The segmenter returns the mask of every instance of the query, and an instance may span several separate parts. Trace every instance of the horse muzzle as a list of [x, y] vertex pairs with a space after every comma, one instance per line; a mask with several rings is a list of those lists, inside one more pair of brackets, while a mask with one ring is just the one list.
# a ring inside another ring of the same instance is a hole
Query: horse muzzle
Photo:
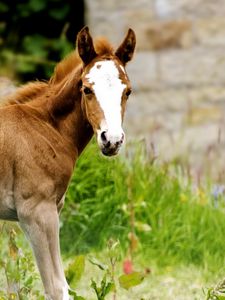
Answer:
[[110, 134], [106, 131], [102, 131], [99, 135], [101, 136], [99, 137], [98, 135], [98, 143], [100, 147], [102, 154], [106, 156], [112, 156], [117, 155], [123, 144], [125, 139], [125, 136], [123, 132], [122, 132], [119, 134], [112, 136], [114, 135], [108, 135]]

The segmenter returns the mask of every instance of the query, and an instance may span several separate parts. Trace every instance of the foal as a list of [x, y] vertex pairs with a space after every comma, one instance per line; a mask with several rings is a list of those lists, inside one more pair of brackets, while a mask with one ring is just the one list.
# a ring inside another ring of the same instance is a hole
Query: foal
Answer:
[[77, 159], [95, 132], [100, 149], [104, 155], [109, 156], [117, 154], [124, 141], [124, 133], [121, 126], [127, 99], [131, 91], [130, 83], [124, 67], [128, 61], [132, 58], [135, 46], [135, 33], [130, 28], [121, 46], [114, 52], [108, 41], [100, 40], [94, 45], [88, 27], [84, 27], [79, 33], [77, 39], [78, 53], [74, 52], [64, 60], [58, 64], [52, 77], [48, 83], [41, 82], [31, 83], [18, 90], [0, 110], [0, 187], [1, 191], [0, 202], [0, 219], [18, 221], [22, 229], [31, 243], [44, 286], [46, 299], [57, 300], [69, 300], [68, 286], [65, 278], [60, 256], [59, 237], [59, 213], [63, 205], [65, 194]]

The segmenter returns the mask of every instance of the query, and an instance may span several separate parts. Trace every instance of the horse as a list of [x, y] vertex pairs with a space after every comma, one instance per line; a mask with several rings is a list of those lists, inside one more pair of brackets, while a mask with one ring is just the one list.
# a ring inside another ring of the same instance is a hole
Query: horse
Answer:
[[56, 65], [54, 72], [49, 81], [41, 81], [31, 82], [18, 89], [14, 95], [10, 96], [0, 109], [0, 191], [0, 219], [6, 220], [17, 221], [30, 242], [42, 280], [46, 299], [51, 300], [69, 300], [69, 286], [65, 277], [60, 253], [59, 234], [59, 215], [64, 203], [65, 195], [76, 161], [94, 134], [102, 154], [106, 156], [112, 156], [118, 153], [125, 139], [125, 135], [122, 126], [127, 99], [131, 92], [131, 85], [125, 67], [132, 58], [135, 49], [136, 39], [134, 31], [129, 29], [123, 41], [115, 52], [109, 42], [103, 38], [99, 39], [94, 43], [88, 27], [86, 26], [77, 35], [77, 47], [70, 55]]

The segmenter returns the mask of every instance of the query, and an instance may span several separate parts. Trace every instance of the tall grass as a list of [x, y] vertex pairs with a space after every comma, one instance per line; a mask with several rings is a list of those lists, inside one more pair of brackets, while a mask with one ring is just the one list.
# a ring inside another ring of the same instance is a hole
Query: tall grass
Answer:
[[96, 145], [92, 144], [87, 149], [79, 160], [67, 194], [66, 203], [61, 216], [61, 244], [64, 254], [86, 252], [92, 249], [98, 250], [105, 246], [107, 240], [112, 237], [119, 239], [125, 252], [128, 247], [129, 242], [129, 233], [134, 229], [138, 245], [136, 249], [136, 253], [142, 253], [147, 259], [156, 261], [161, 266], [181, 263], [198, 265], [212, 271], [221, 269], [225, 263], [225, 245], [224, 241], [225, 231], [225, 216], [220, 206], [214, 207], [210, 195], [203, 188], [193, 189], [191, 182], [176, 174], [177, 166], [169, 164], [159, 164], [149, 159], [143, 148], [139, 147], [135, 150], [128, 149], [120, 158], [106, 159], [100, 155]]

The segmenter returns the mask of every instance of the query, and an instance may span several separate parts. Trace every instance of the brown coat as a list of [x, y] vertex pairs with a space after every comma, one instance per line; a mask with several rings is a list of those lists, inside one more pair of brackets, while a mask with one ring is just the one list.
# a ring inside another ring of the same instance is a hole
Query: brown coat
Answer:
[[[88, 29], [86, 26], [78, 35], [78, 47], [79, 55], [75, 52], [58, 64], [52, 77], [49, 82], [42, 82], [30, 83], [18, 90], [16, 94], [11, 96], [0, 109], [0, 204], [0, 219], [17, 220], [28, 238], [33, 249], [44, 286], [47, 299], [56, 300], [69, 300], [68, 289], [60, 257], [59, 240], [59, 226], [58, 213], [62, 207], [65, 193], [77, 159], [99, 126], [100, 121], [98, 112], [90, 111], [90, 107], [100, 111], [95, 95], [91, 95], [91, 106], [83, 93], [82, 83], [84, 74], [91, 65], [93, 60], [102, 59], [103, 55], [124, 65], [131, 59], [135, 45], [135, 36], [132, 30], [129, 31], [124, 41], [115, 54], [108, 42], [101, 40], [94, 46]], [[123, 95], [121, 113], [124, 114], [126, 95]], [[109, 153], [116, 153], [118, 144], [115, 143]], [[124, 74], [122, 80], [129, 86], [129, 80]]]

